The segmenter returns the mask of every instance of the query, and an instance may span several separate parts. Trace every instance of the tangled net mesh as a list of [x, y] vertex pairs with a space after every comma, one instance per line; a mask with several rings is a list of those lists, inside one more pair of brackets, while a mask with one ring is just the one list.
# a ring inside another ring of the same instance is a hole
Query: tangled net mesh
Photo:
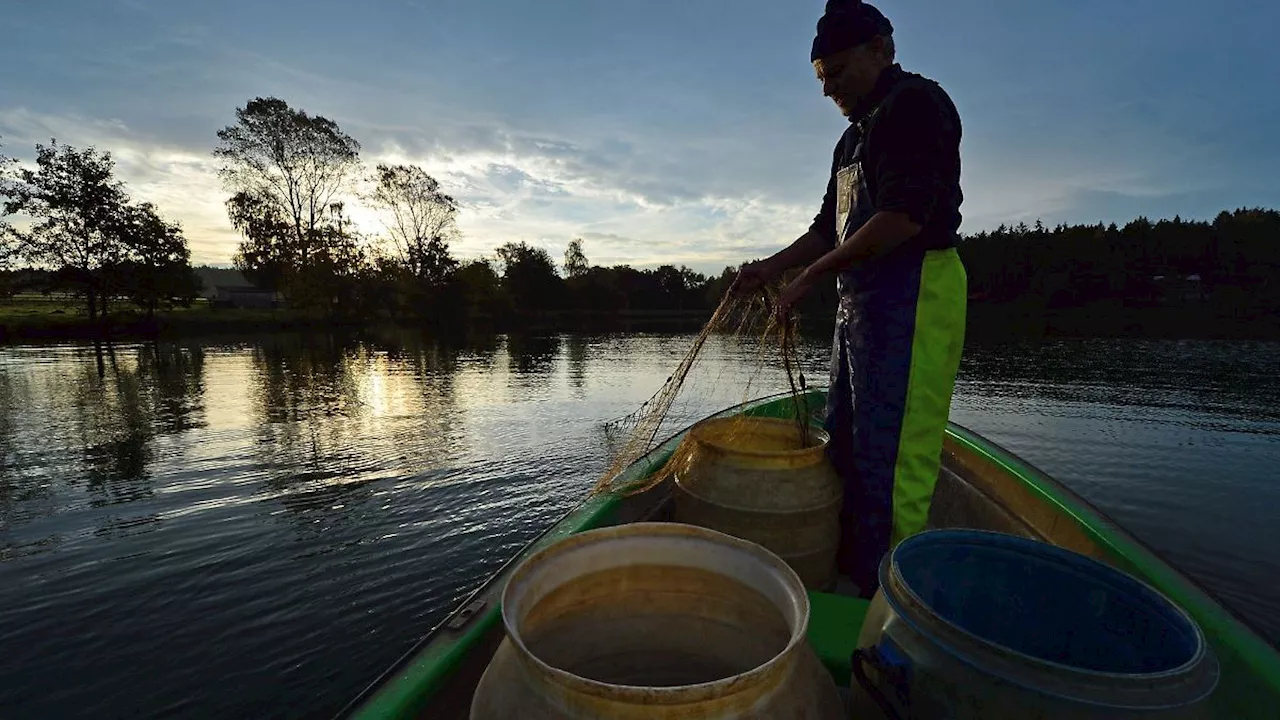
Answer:
[[[753, 373], [743, 386], [741, 402], [748, 402], [762, 370], [777, 366], [779, 354], [790, 392], [800, 447], [808, 446], [811, 441], [805, 378], [801, 370], [796, 345], [797, 329], [794, 320], [778, 323], [776, 308], [780, 288], [774, 285], [750, 294], [730, 290], [722, 299], [710, 318], [697, 335], [675, 369], [658, 391], [631, 414], [608, 424], [607, 430], [623, 435], [623, 440], [614, 453], [610, 464], [593, 487], [591, 494], [610, 492], [631, 495], [651, 489], [685, 468], [692, 460], [692, 441], [687, 435], [666, 462], [637, 478], [626, 479], [624, 472], [629, 466], [648, 455], [664, 440], [658, 436], [667, 422], [677, 399], [685, 395], [685, 387], [710, 337], [720, 336], [754, 342]], [[748, 432], [748, 418], [739, 417], [726, 421], [732, 424], [721, 437], [729, 438]], [[723, 384], [721, 374], [710, 385]]]

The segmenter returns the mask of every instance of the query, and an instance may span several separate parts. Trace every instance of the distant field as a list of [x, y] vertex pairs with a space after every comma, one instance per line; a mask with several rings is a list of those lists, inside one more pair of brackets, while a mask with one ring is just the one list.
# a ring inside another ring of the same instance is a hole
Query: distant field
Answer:
[[[47, 296], [39, 293], [21, 293], [9, 298], [0, 299], [0, 323], [9, 320], [27, 320], [38, 319], [49, 322], [74, 322], [88, 318], [85, 300], [71, 296], [52, 294]], [[135, 315], [143, 312], [140, 308], [126, 301], [120, 301], [109, 304], [109, 314]], [[209, 307], [206, 299], [198, 297], [190, 308], [176, 308], [171, 311], [164, 311], [166, 314], [197, 311], [208, 311]]]
[[[154, 318], [147, 318], [144, 310], [126, 301], [110, 304], [108, 312], [109, 334], [123, 336], [148, 336], [158, 334], [214, 332], [284, 328], [315, 325], [320, 320], [289, 310], [233, 309], [213, 309], [205, 298], [199, 298], [189, 307], [158, 311]], [[77, 298], [59, 295], [21, 294], [0, 300], [0, 342], [22, 340], [89, 337], [100, 331], [89, 319], [85, 303]]]
[[0, 299], [0, 324], [52, 324], [75, 323], [87, 318], [87, 311], [84, 305], [75, 298], [55, 295], [46, 296], [39, 294], [20, 294], [10, 298]]

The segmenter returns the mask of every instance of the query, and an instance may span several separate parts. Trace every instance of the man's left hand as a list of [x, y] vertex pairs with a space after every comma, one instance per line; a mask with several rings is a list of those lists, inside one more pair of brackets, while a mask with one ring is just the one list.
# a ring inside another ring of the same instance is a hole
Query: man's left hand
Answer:
[[779, 297], [777, 311], [777, 321], [784, 326], [789, 322], [792, 309], [799, 304], [815, 283], [812, 274], [807, 269], [786, 286]]

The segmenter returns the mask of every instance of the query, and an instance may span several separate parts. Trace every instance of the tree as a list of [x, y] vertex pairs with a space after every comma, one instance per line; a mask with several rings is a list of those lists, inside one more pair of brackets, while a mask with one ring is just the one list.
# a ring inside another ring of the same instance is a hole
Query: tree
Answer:
[[[17, 257], [18, 251], [17, 237], [14, 233], [12, 227], [6, 218], [10, 213], [7, 207], [8, 203], [0, 203], [0, 271], [7, 270], [13, 260]], [[0, 198], [9, 198], [13, 184], [11, 176], [12, 169], [16, 164], [16, 160], [6, 155], [0, 150]], [[0, 143], [2, 149], [4, 143]]]
[[571, 307], [578, 311], [588, 311], [592, 313], [614, 313], [627, 306], [627, 298], [618, 286], [615, 272], [611, 268], [589, 267], [585, 273], [565, 280]]
[[590, 266], [582, 247], [583, 242], [580, 238], [576, 238], [569, 243], [565, 253], [564, 269], [566, 278], [564, 284], [569, 307], [579, 312], [586, 311], [593, 314], [603, 313], [608, 314], [615, 313], [627, 306], [628, 299], [618, 284], [614, 269]]
[[390, 256], [380, 247], [375, 245], [370, 247], [358, 274], [360, 296], [364, 315], [380, 315], [384, 312], [394, 315], [398, 314], [401, 299], [400, 290], [405, 280], [405, 271], [398, 259]]
[[237, 254], [237, 268], [275, 284], [290, 281], [315, 282], [317, 278], [313, 266], [330, 264], [349, 249], [329, 246], [335, 241], [342, 244], [352, 236], [337, 197], [359, 164], [359, 142], [343, 132], [333, 120], [291, 108], [285, 101], [270, 97], [256, 98], [236, 110], [237, 123], [218, 131], [219, 144], [213, 154], [222, 161], [219, 173], [226, 187], [235, 193], [228, 203], [229, 218], [246, 237]]
[[376, 186], [371, 196], [375, 205], [390, 214], [391, 220], [386, 226], [402, 262], [414, 278], [429, 285], [442, 285], [459, 265], [449, 254], [448, 241], [456, 232], [457, 202], [441, 190], [439, 182], [417, 166], [379, 164], [376, 169]]
[[502, 278], [504, 290], [513, 309], [523, 312], [529, 311], [536, 312], [557, 308], [560, 304], [564, 281], [558, 276], [553, 259], [545, 249], [531, 246], [524, 242], [504, 244], [495, 250], [503, 269]]
[[345, 215], [343, 203], [331, 203], [326, 221], [319, 225], [317, 246], [309, 262], [293, 284], [300, 300], [306, 305], [325, 308], [329, 313], [358, 314], [361, 303], [358, 298], [360, 279], [369, 263], [369, 258], [361, 244], [359, 235], [350, 219]]
[[118, 284], [138, 306], [145, 308], [151, 316], [160, 305], [170, 307], [175, 304], [189, 306], [203, 285], [190, 265], [190, 250], [179, 225], [165, 221], [151, 203], [126, 206], [122, 215], [119, 235], [128, 252], [128, 258], [120, 267]]
[[258, 196], [240, 193], [227, 202], [233, 225], [247, 236], [233, 256], [233, 265], [251, 282], [262, 287], [287, 292], [293, 305], [330, 310], [349, 288], [348, 284], [360, 271], [367, 258], [358, 241], [358, 236], [340, 201], [332, 203], [317, 218], [314, 228], [307, 230], [307, 249], [305, 255], [299, 252], [292, 227], [273, 204]]
[[1134, 331], [1149, 321], [1160, 332], [1206, 331], [1233, 332], [1263, 321], [1280, 308], [1280, 254], [1280, 213], [1265, 210], [1221, 212], [1212, 223], [1185, 219], [1178, 215], [1167, 221], [1139, 217], [1125, 224], [1065, 225], [1049, 229], [1002, 228], [961, 238], [960, 252], [968, 274], [971, 299], [1000, 310], [1001, 323], [1027, 324], [1039, 332], [1061, 320], [1065, 327], [1089, 327], [1105, 333]]
[[467, 263], [461, 266], [454, 276], [461, 289], [461, 295], [467, 310], [472, 317], [478, 316], [491, 318], [499, 313], [500, 279], [491, 261], [483, 259], [479, 259]]
[[706, 277], [685, 266], [679, 268], [669, 265], [664, 265], [654, 270], [645, 272], [647, 283], [651, 286], [652, 297], [656, 309], [681, 310], [701, 305], [701, 299], [699, 291], [707, 281]]
[[8, 183], [5, 214], [24, 213], [38, 221], [26, 232], [9, 231], [17, 237], [21, 254], [32, 263], [50, 268], [61, 282], [86, 299], [90, 318], [97, 319], [99, 298], [106, 302], [105, 271], [125, 260], [126, 249], [119, 236], [123, 211], [127, 199], [122, 184], [113, 177], [114, 163], [109, 153], [90, 148], [80, 150], [54, 141], [48, 146], [37, 144], [36, 169], [19, 169], [16, 182]]
[[1260, 288], [1269, 285], [1272, 293], [1280, 291], [1280, 235], [1280, 212], [1258, 208], [1240, 208], [1234, 211], [1220, 213], [1210, 227], [1211, 231], [1207, 243], [1206, 255], [1212, 258], [1218, 274], [1236, 284]]
[[233, 257], [233, 266], [255, 285], [272, 290], [282, 290], [292, 270], [296, 269], [297, 259], [294, 255], [296, 234], [278, 206], [272, 200], [241, 190], [226, 202], [229, 218], [234, 228], [247, 238], [240, 243]]
[[564, 264], [565, 276], [568, 278], [577, 278], [586, 275], [590, 267], [587, 259], [583, 251], [583, 242], [581, 238], [576, 238], [569, 243], [566, 250]]

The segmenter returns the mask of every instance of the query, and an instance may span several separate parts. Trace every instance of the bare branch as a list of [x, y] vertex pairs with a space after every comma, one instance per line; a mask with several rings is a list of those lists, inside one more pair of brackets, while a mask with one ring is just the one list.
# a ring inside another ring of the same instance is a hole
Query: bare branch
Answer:
[[444, 276], [456, 268], [456, 263], [448, 255], [448, 242], [456, 233], [457, 202], [441, 190], [439, 182], [418, 166], [378, 164], [375, 172], [376, 186], [369, 199], [379, 208], [389, 214], [390, 221], [383, 220], [399, 254], [401, 263], [418, 279], [434, 283], [442, 281]]

